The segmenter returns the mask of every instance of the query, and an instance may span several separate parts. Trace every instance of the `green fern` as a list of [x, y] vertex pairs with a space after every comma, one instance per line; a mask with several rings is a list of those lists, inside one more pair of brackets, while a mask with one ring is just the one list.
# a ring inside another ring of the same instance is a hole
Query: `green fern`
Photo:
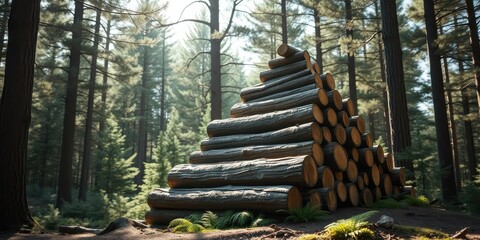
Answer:
[[325, 229], [326, 233], [333, 239], [369, 239], [367, 238], [361, 237], [363, 233], [367, 235], [370, 233], [366, 227], [370, 224], [366, 221], [368, 219], [379, 211], [369, 211], [367, 212], [353, 216], [347, 219], [341, 219], [326, 226]]
[[216, 214], [211, 211], [207, 211], [203, 214], [202, 214], [200, 222], [205, 228], [210, 229], [216, 229], [218, 224], [218, 218], [217, 214]]
[[177, 233], [196, 233], [201, 232], [206, 229], [205, 228], [199, 224], [195, 224], [184, 218], [178, 218], [171, 221], [168, 226], [169, 229], [172, 229], [172, 232]]
[[193, 223], [198, 224], [202, 223], [201, 222], [202, 217], [202, 213], [195, 213], [188, 216], [186, 219]]
[[248, 211], [240, 211], [242, 212], [237, 212], [232, 215], [230, 219], [230, 223], [232, 227], [244, 227], [249, 226], [254, 219], [254, 214]]
[[356, 222], [362, 222], [367, 220], [377, 213], [379, 212], [377, 211], [369, 211], [367, 212], [350, 217], [349, 220], [352, 220]]
[[266, 217], [262, 214], [260, 214], [257, 218], [253, 220], [250, 226], [251, 227], [255, 227], [266, 226], [275, 223], [276, 221], [275, 219], [265, 218]]
[[375, 233], [371, 230], [368, 228], [362, 228], [348, 234], [348, 238], [351, 239], [359, 240], [364, 239], [374, 239], [375, 237]]
[[322, 210], [318, 207], [317, 206], [313, 206], [313, 207], [308, 203], [307, 205], [301, 208], [299, 208], [291, 210], [278, 210], [277, 212], [290, 214], [289, 215], [285, 220], [286, 221], [301, 222], [308, 222], [312, 220], [316, 221], [325, 219], [325, 217], [330, 212]]
[[232, 227], [231, 219], [235, 212], [231, 210], [230, 210], [222, 213], [219, 217], [216, 223], [216, 228], [219, 229], [227, 229]]

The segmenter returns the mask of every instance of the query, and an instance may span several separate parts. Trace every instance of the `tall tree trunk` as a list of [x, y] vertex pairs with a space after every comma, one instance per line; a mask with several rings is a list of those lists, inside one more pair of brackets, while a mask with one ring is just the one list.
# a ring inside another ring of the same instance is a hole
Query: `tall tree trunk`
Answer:
[[323, 67], [324, 69], [323, 62], [323, 55], [322, 50], [323, 52], [322, 46], [321, 31], [320, 14], [317, 9], [315, 5], [313, 11], [314, 16], [315, 28], [315, 37], [316, 57], [316, 61], [319, 65], [320, 69], [320, 73], [318, 74], [323, 74]]
[[[221, 71], [221, 39], [212, 37], [210, 40], [211, 46], [210, 52], [211, 62], [211, 81], [210, 85], [211, 89], [211, 120], [220, 119], [222, 118], [222, 104]], [[218, 35], [219, 29], [219, 0], [210, 0], [210, 29], [212, 36]]]
[[10, 13], [8, 30], [9, 42], [7, 49], [4, 86], [0, 103], [0, 165], [0, 181], [2, 185], [0, 189], [0, 232], [17, 232], [22, 226], [33, 227], [34, 221], [29, 210], [26, 197], [26, 165], [28, 133], [31, 117], [32, 94], [36, 45], [38, 29], [40, 8], [40, 0], [13, 0]]
[[387, 93], [389, 101], [390, 116], [389, 117], [391, 128], [392, 143], [393, 149], [390, 150], [394, 152], [402, 151], [407, 147], [411, 145], [411, 140], [406, 95], [402, 57], [402, 52], [398, 27], [396, 1], [380, 1], [380, 4], [382, 16], [382, 36], [384, 44], [384, 47], [386, 67]]
[[[386, 143], [389, 151], [392, 151], [392, 147], [391, 126], [391, 122], [389, 121], [390, 111], [389, 106], [389, 102], [386, 85], [382, 92], [384, 111], [383, 118], [386, 125]], [[380, 69], [380, 73], [382, 82], [386, 84], [386, 72], [385, 67], [384, 54], [381, 36], [380, 34], [377, 38], [377, 44], [379, 57]], [[375, 12], [377, 17], [381, 19], [381, 15], [378, 8], [378, 4], [379, 0], [375, 0]], [[381, 28], [379, 22], [379, 21], [376, 21], [376, 29], [381, 32]]]
[[103, 73], [103, 79], [101, 95], [101, 102], [102, 112], [103, 116], [101, 118], [99, 122], [99, 131], [100, 133], [104, 132], [105, 128], [105, 122], [107, 117], [106, 108], [106, 101], [108, 89], [108, 80], [109, 62], [109, 58], [110, 52], [109, 52], [111, 41], [110, 37], [111, 27], [111, 20], [108, 20], [107, 23], [105, 36], [106, 40], [105, 45], [105, 52], [107, 53], [104, 60]]
[[72, 174], [72, 166], [74, 150], [74, 140], [76, 116], [77, 98], [78, 82], [80, 62], [80, 52], [82, 37], [82, 24], [84, 8], [84, 0], [75, 0], [74, 22], [72, 28], [72, 36], [70, 50], [70, 59], [66, 90], [65, 107], [61, 151], [61, 155], [59, 167], [58, 184], [56, 207], [61, 208], [64, 201], [71, 202]]
[[457, 196], [457, 191], [455, 181], [455, 176], [452, 155], [452, 149], [450, 143], [446, 110], [446, 106], [444, 92], [444, 87], [442, 75], [441, 58], [436, 52], [438, 46], [435, 42], [438, 38], [437, 28], [434, 5], [434, 0], [424, 0], [425, 20], [427, 33], [428, 55], [429, 53], [430, 71], [435, 118], [435, 122], [438, 153], [440, 168], [442, 171], [441, 178], [442, 194], [444, 201], [453, 201]]
[[51, 108], [50, 110], [50, 105], [47, 105], [46, 114], [47, 112], [46, 123], [48, 124], [44, 124], [44, 136], [43, 143], [45, 144], [43, 149], [42, 150], [41, 165], [39, 171], [40, 169], [40, 176], [38, 184], [39, 184], [40, 189], [43, 189], [45, 185], [45, 180], [46, 172], [48, 171], [47, 166], [50, 150], [48, 146], [48, 144], [50, 137], [50, 124], [49, 124], [51, 120], [50, 118], [50, 114]]
[[0, 64], [2, 61], [4, 53], [3, 48], [4, 50], [5, 40], [5, 36], [7, 24], [9, 9], [9, 0], [5, 0], [1, 10], [3, 11], [3, 14], [0, 26]]
[[288, 44], [288, 40], [287, 25], [287, 21], [286, 4], [286, 0], [281, 0], [281, 15], [282, 23], [281, 21], [282, 33], [282, 43], [284, 44]]
[[162, 52], [162, 59], [161, 86], [161, 106], [160, 113], [161, 111], [160, 118], [160, 130], [162, 131], [166, 131], [166, 116], [165, 112], [166, 112], [165, 100], [166, 96], [165, 97], [166, 90], [165, 92], [166, 78], [165, 80], [166, 74], [165, 76], [166, 64], [165, 52], [166, 44], [166, 31], [165, 29], [163, 33]]
[[[349, 86], [349, 96], [353, 103], [355, 112], [358, 113], [357, 95], [356, 90], [356, 81], [355, 58], [355, 51], [353, 48], [352, 43], [348, 43], [347, 64], [348, 68]], [[352, 9], [351, 0], [345, 0], [346, 20], [346, 35], [349, 40], [347, 41], [353, 41], [353, 22]]]
[[478, 32], [477, 20], [475, 14], [475, 10], [473, 0], [465, 0], [468, 22], [468, 26], [470, 30], [470, 41], [472, 49], [472, 56], [475, 73], [474, 80], [475, 78], [475, 88], [477, 96], [477, 100], [479, 115], [480, 113], [480, 42]]
[[100, 40], [101, 9], [101, 4], [96, 11], [95, 29], [94, 35], [90, 73], [89, 86], [88, 90], [87, 111], [84, 140], [82, 163], [82, 167], [80, 180], [79, 193], [79, 200], [84, 201], [86, 200], [86, 196], [89, 177], [91, 153], [92, 139], [92, 133], [93, 117], [95, 93], [96, 77], [97, 67], [98, 47]]
[[[147, 135], [146, 130], [146, 122], [147, 118], [146, 113], [147, 105], [146, 100], [147, 102], [147, 84], [149, 76], [149, 50], [150, 50], [148, 46], [144, 46], [143, 61], [142, 66], [143, 64], [142, 78], [140, 94], [140, 106], [138, 128], [138, 134], [137, 155], [135, 159], [135, 167], [139, 169], [139, 173], [135, 177], [135, 182], [138, 186], [143, 183], [144, 167], [144, 162], [146, 161], [147, 145], [146, 139]], [[144, 35], [147, 36], [147, 34]]]
[[368, 115], [369, 125], [369, 129], [370, 133], [373, 138], [374, 140], [376, 136], [375, 131], [375, 117], [373, 112], [369, 112]]

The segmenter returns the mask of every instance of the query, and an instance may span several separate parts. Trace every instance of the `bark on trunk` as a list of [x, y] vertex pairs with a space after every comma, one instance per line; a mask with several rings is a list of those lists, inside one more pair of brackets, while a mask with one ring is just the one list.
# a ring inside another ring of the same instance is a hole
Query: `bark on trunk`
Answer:
[[[211, 90], [211, 119], [213, 120], [222, 118], [222, 98], [221, 67], [221, 39], [213, 37], [210, 40], [211, 47], [210, 52], [211, 67], [210, 71], [211, 75], [211, 80], [210, 84]], [[210, 4], [210, 33], [217, 36], [220, 31], [219, 24], [219, 0], [209, 0]]]
[[[348, 43], [347, 64], [348, 69], [349, 87], [349, 96], [352, 100], [354, 107], [355, 112], [358, 112], [357, 96], [356, 89], [357, 91], [356, 85], [356, 81], [355, 58], [355, 51], [353, 48], [353, 43]], [[353, 42], [353, 27], [352, 20], [353, 22], [352, 9], [351, 0], [345, 0], [346, 22], [346, 36]]]
[[325, 164], [330, 167], [333, 171], [338, 171], [342, 172], [346, 170], [348, 162], [347, 153], [345, 149], [340, 144], [333, 142], [323, 146], [323, 149]]
[[475, 15], [475, 8], [472, 0], [465, 0], [468, 23], [468, 25], [470, 32], [470, 42], [472, 49], [472, 54], [473, 64], [475, 67], [475, 76], [474, 74], [475, 89], [477, 97], [478, 110], [480, 115], [480, 42], [478, 32], [477, 19]]
[[295, 54], [296, 53], [302, 51], [291, 46], [286, 43], [282, 43], [277, 49], [277, 52], [280, 56], [285, 57], [289, 57]]
[[323, 67], [324, 69], [323, 62], [322, 43], [321, 34], [320, 15], [316, 7], [313, 10], [315, 27], [314, 25], [315, 31], [315, 38], [316, 58], [316, 63], [318, 64], [319, 68], [318, 74], [323, 74]]
[[300, 62], [306, 60], [310, 60], [310, 54], [306, 51], [301, 51], [296, 53], [291, 56], [284, 58], [286, 57], [275, 58], [268, 61], [268, 65], [270, 69], [274, 69], [280, 67], [298, 62]]
[[11, 0], [5, 0], [3, 5], [2, 8], [3, 13], [2, 20], [0, 27], [0, 61], [1, 63], [4, 55], [4, 51], [3, 51], [5, 44], [5, 35], [7, 28], [7, 22], [10, 10], [9, 7], [9, 1]]
[[259, 76], [261, 81], [264, 82], [278, 78], [279, 78], [286, 75], [296, 73], [306, 69], [311, 69], [312, 67], [312, 63], [311, 65], [310, 59], [302, 61], [298, 62], [297, 62], [287, 65], [273, 69], [268, 70], [261, 72]]
[[281, 21], [282, 33], [282, 43], [284, 44], [288, 44], [288, 40], [287, 23], [287, 17], [286, 4], [286, 0], [281, 0], [281, 15], [282, 23]]
[[[275, 99], [291, 96], [291, 95], [296, 94], [304, 93], [311, 90], [316, 89], [322, 90], [323, 92], [323, 87], [317, 83], [313, 83], [308, 85], [307, 85], [277, 93], [269, 95], [265, 95], [264, 97], [260, 97], [256, 99], [251, 100], [246, 103], [247, 104], [266, 101], [271, 100], [275, 101]], [[317, 75], [313, 77], [315, 78], [319, 75]], [[322, 84], [321, 81], [318, 83]]]

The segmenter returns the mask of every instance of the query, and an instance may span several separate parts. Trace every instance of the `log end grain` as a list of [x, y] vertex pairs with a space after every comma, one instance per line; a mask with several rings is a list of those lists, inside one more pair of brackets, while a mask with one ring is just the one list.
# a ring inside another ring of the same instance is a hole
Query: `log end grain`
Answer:
[[337, 197], [335, 191], [329, 188], [321, 188], [316, 191], [319, 191], [322, 197], [322, 203], [323, 201], [322, 208], [331, 212], [332, 212], [336, 211], [337, 207]]
[[371, 168], [368, 171], [369, 177], [371, 181], [373, 184], [373, 186], [378, 187], [380, 184], [381, 177], [377, 166], [376, 164], [373, 164]]
[[374, 162], [373, 158], [373, 154], [370, 148], [363, 148], [359, 149], [359, 167], [363, 169], [369, 168], [373, 166]]
[[332, 137], [330, 129], [327, 127], [321, 127], [323, 136], [323, 140], [324, 140], [323, 142], [327, 144], [332, 142]]
[[323, 146], [323, 150], [325, 157], [325, 162], [331, 167], [333, 171], [338, 171], [342, 172], [346, 170], [347, 168], [348, 160], [347, 153], [343, 146], [335, 142], [333, 142]]
[[371, 148], [375, 162], [378, 164], [383, 164], [383, 163], [385, 160], [383, 148], [381, 145], [376, 145], [378, 146], [374, 146]]
[[323, 82], [318, 74], [314, 74], [314, 77], [315, 83], [317, 87], [317, 88], [321, 89], [325, 89], [324, 88]]
[[365, 133], [366, 129], [364, 118], [359, 115], [356, 116], [354, 116], [350, 117], [350, 125], [352, 126], [356, 126], [360, 132], [361, 134]]
[[341, 111], [343, 106], [342, 101], [342, 97], [340, 93], [336, 90], [332, 90], [326, 93], [328, 97], [328, 104], [336, 111]]
[[334, 189], [335, 178], [333, 173], [331, 169], [327, 166], [322, 166], [317, 168], [319, 178], [317, 182], [317, 186], [321, 187], [330, 188]]
[[304, 158], [302, 169], [304, 181], [308, 187], [314, 187], [316, 184], [318, 180], [318, 176], [317, 165], [313, 159], [309, 156], [305, 156], [305, 160]]
[[369, 188], [365, 188], [361, 190], [360, 191], [360, 203], [366, 207], [370, 207], [373, 203], [373, 197], [372, 193]]
[[288, 210], [291, 210], [300, 208], [303, 206], [302, 197], [301, 193], [299, 189], [295, 187], [293, 187], [288, 191], [287, 200]]
[[310, 126], [312, 137], [313, 140], [321, 144], [323, 141], [323, 134], [322, 130], [318, 124], [316, 123], [311, 123]]
[[281, 44], [277, 49], [277, 53], [281, 56], [284, 57], [288, 57], [293, 55], [298, 52], [300, 52], [300, 50], [293, 47], [289, 45], [284, 43], [285, 44]]
[[335, 185], [334, 189], [339, 201], [343, 203], [347, 201], [348, 194], [347, 189], [344, 183], [340, 181], [335, 181]]
[[364, 189], [365, 187], [365, 183], [362, 176], [358, 175], [356, 185], [357, 183], [357, 186], [360, 191]]
[[333, 109], [329, 107], [330, 108], [325, 108], [323, 111], [323, 115], [325, 120], [325, 124], [330, 127], [335, 127], [337, 123], [337, 117], [336, 113]]
[[317, 166], [322, 166], [324, 163], [324, 153], [321, 145], [317, 142], [315, 142], [312, 146], [312, 152], [313, 158]]
[[352, 126], [351, 127], [347, 127], [345, 130], [347, 135], [347, 145], [354, 147], [358, 147], [360, 146], [362, 141], [360, 132], [356, 127]]
[[385, 196], [391, 196], [393, 193], [393, 187], [391, 179], [389, 174], [384, 174], [381, 176], [380, 187], [382, 191], [382, 194]]
[[358, 171], [356, 163], [352, 160], [351, 159], [349, 160], [348, 161], [346, 173], [347, 177], [350, 182], [355, 183], [357, 181], [358, 175]]
[[320, 105], [323, 106], [328, 106], [330, 101], [328, 95], [327, 97], [327, 93], [322, 89], [318, 89], [318, 100]]
[[348, 205], [354, 206], [354, 207], [358, 206], [360, 201], [359, 197], [359, 193], [357, 187], [354, 183], [347, 183], [346, 185], [345, 183], [346, 190], [348, 194], [347, 201], [348, 199]]
[[324, 122], [324, 117], [323, 112], [318, 105], [314, 104], [313, 106], [312, 104], [312, 112], [314, 119], [318, 122], [316, 123], [323, 124]]
[[335, 82], [333, 77], [330, 73], [326, 73], [321, 75], [320, 76], [323, 82], [324, 89], [329, 90], [334, 90], [335, 88]]
[[349, 127], [349, 117], [347, 112], [345, 111], [340, 111], [338, 112], [337, 113], [337, 122], [345, 127], [345, 128]]
[[353, 102], [350, 98], [347, 98], [342, 100], [342, 110], [347, 112], [350, 118], [351, 117], [355, 115], [355, 114]]
[[345, 145], [347, 140], [347, 134], [344, 127], [340, 124], [336, 124], [332, 131], [333, 133], [333, 139], [337, 142], [342, 145]]
[[313, 67], [315, 71], [315, 73], [320, 74], [321, 72], [321, 68], [318, 62], [315, 62], [313, 65]]
[[[368, 148], [373, 147], [373, 138], [371, 134], [369, 133], [365, 133], [361, 135], [361, 147], [364, 148]], [[358, 131], [358, 128], [357, 129]]]
[[350, 148], [347, 150], [349, 159], [351, 159], [355, 161], [356, 162], [360, 161], [359, 160], [359, 152], [357, 148], [353, 147], [354, 148]]
[[387, 173], [389, 173], [393, 170], [394, 166], [394, 164], [393, 155], [390, 153], [385, 153], [384, 157], [385, 159], [384, 163], [383, 165]]

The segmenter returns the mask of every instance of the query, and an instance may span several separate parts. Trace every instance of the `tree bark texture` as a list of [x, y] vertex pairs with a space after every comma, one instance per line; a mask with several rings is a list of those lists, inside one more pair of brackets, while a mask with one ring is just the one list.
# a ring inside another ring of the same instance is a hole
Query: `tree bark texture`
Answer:
[[[280, 98], [286, 97], [295, 94], [300, 94], [308, 91], [314, 89], [318, 89], [323, 90], [323, 86], [319, 85], [318, 84], [318, 83], [322, 84], [321, 80], [320, 82], [310, 84], [293, 89], [280, 92], [255, 99], [248, 102], [246, 104], [261, 102], [269, 100], [274, 100]], [[315, 75], [311, 78], [315, 78], [319, 75], [315, 76]]]
[[[144, 162], [146, 161], [147, 145], [147, 134], [146, 130], [147, 120], [147, 88], [149, 79], [149, 75], [150, 69], [149, 70], [150, 55], [149, 57], [150, 48], [147, 46], [143, 46], [142, 73], [140, 95], [140, 104], [138, 126], [137, 150], [137, 154], [135, 158], [134, 165], [138, 170], [139, 168], [139, 173], [135, 176], [134, 181], [138, 186], [143, 183], [144, 169]], [[148, 29], [145, 33], [146, 37], [148, 34]]]
[[289, 210], [298, 208], [302, 206], [302, 199], [300, 191], [295, 186], [281, 185], [276, 186], [228, 186], [205, 189], [198, 188], [188, 189], [156, 189], [149, 194], [147, 202], [150, 207], [160, 209], [189, 210], [203, 210], [207, 209], [214, 210], [247, 210], [273, 212], [282, 209], [287, 209]]
[[466, 6], [467, 16], [468, 22], [468, 26], [470, 30], [470, 42], [472, 49], [472, 55], [473, 63], [475, 70], [474, 81], [475, 85], [475, 89], [477, 97], [478, 110], [480, 115], [480, 42], [479, 38], [478, 31], [477, 19], [475, 15], [475, 8], [473, 0], [465, 0]]
[[[222, 118], [222, 108], [221, 67], [221, 39], [212, 37], [210, 40], [211, 47], [210, 52], [211, 67], [210, 71], [211, 75], [211, 80], [210, 84], [211, 90], [211, 119], [213, 120]], [[218, 35], [218, 32], [220, 32], [219, 23], [219, 0], [210, 0], [210, 32], [212, 36]]]
[[31, 117], [32, 91], [33, 86], [35, 54], [39, 21], [40, 5], [40, 0], [13, 0], [8, 25], [8, 32], [9, 42], [7, 49], [4, 86], [0, 103], [0, 165], [0, 181], [2, 185], [0, 189], [0, 232], [16, 233], [22, 226], [32, 227], [34, 222], [28, 207], [26, 193], [26, 165], [28, 133]]
[[296, 73], [306, 69], [311, 69], [312, 67], [312, 63], [311, 65], [310, 59], [306, 59], [306, 60], [286, 65], [276, 68], [260, 72], [259, 76], [261, 81], [264, 82], [282, 77], [286, 75]]
[[[355, 58], [355, 53], [354, 49], [350, 49], [352, 44], [348, 43], [347, 64], [348, 68], [349, 86], [349, 96], [353, 103], [355, 112], [358, 112], [357, 96], [356, 89], [356, 81]], [[345, 0], [346, 22], [346, 37], [353, 41], [353, 22], [352, 9], [351, 0]]]
[[286, 0], [281, 0], [281, 15], [282, 23], [281, 21], [282, 33], [282, 43], [284, 44], [288, 44], [288, 40], [287, 23], [287, 17], [286, 4]]
[[307, 52], [309, 51], [301, 51], [296, 53], [291, 56], [287, 57], [281, 57], [272, 59], [268, 61], [268, 65], [270, 69], [272, 69], [280, 67], [298, 62], [306, 60], [310, 60], [310, 54]]
[[323, 67], [324, 69], [323, 63], [322, 42], [320, 16], [320, 14], [316, 7], [313, 10], [314, 19], [315, 27], [314, 25], [315, 31], [315, 39], [316, 59], [316, 63], [318, 63], [319, 67], [318, 75], [319, 74], [323, 74]]

